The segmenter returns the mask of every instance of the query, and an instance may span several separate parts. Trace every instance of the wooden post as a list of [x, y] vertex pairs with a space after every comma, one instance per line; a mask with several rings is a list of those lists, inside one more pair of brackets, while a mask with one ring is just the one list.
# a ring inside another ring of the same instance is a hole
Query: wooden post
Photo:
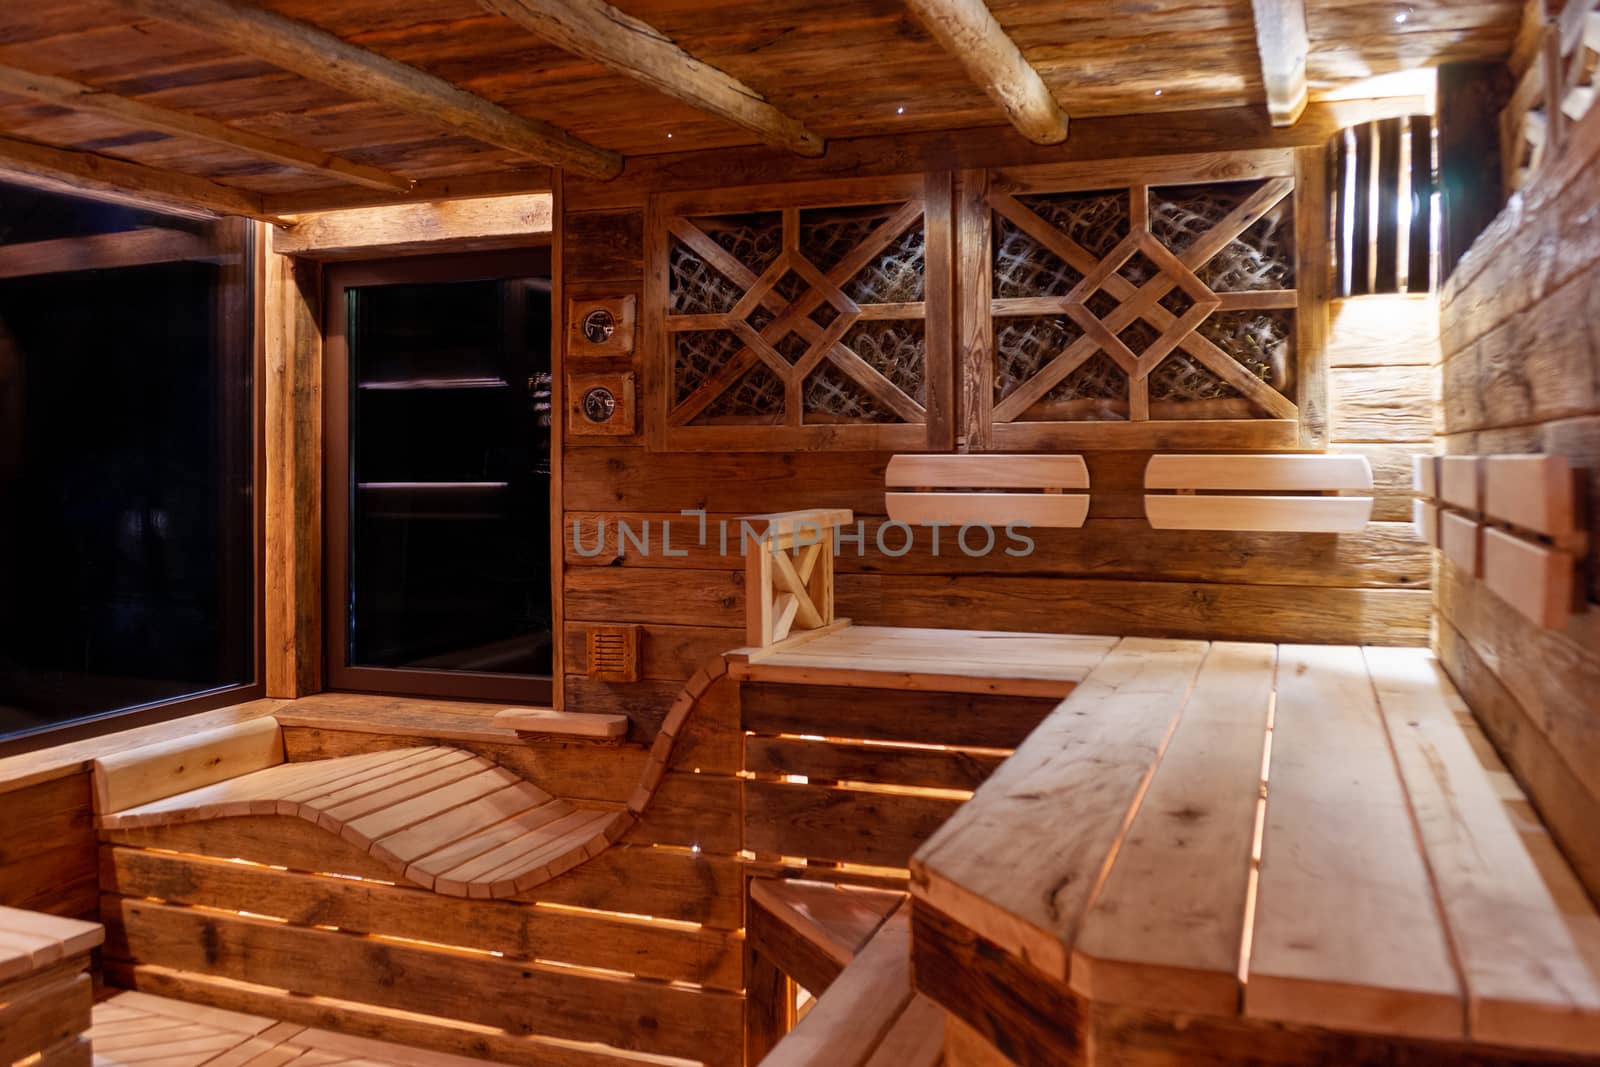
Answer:
[[321, 269], [314, 261], [269, 254], [265, 272], [265, 469], [262, 483], [265, 488], [265, 680], [267, 697], [292, 699], [315, 693], [322, 689], [321, 575], [322, 559], [322, 380]]

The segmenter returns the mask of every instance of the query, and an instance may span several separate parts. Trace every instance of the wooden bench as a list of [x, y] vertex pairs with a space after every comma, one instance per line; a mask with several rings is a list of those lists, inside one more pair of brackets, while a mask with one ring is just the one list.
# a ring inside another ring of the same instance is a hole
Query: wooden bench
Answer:
[[886, 470], [886, 513], [891, 520], [913, 524], [941, 523], [959, 526], [970, 522], [1000, 527], [1015, 522], [1031, 526], [1077, 528], [1087, 519], [1089, 495], [1065, 491], [1089, 489], [1089, 473], [1081, 456], [1030, 454], [910, 454], [892, 456]]
[[[385, 750], [316, 761], [286, 762], [277, 722], [269, 717], [95, 760], [93, 774], [97, 826], [108, 833], [255, 816], [274, 816], [305, 821], [361, 850], [406, 881], [449, 896], [501, 899], [519, 895], [588, 861], [622, 838], [647, 808], [664, 777], [673, 747], [698, 699], [726, 669], [720, 659], [691, 677], [666, 715], [635, 790], [623, 810], [583, 805], [551, 794], [485, 758], [453, 746], [433, 745]], [[614, 716], [537, 714], [510, 708], [505, 729], [555, 724], [584, 738], [619, 739]]]
[[918, 986], [1019, 1065], [1058, 1063], [1063, 1040], [1094, 1051], [1084, 1062], [1146, 1062], [1202, 1049], [1222, 1063], [1271, 1046], [1270, 1062], [1474, 1063], [1589, 1062], [1600, 1053], [1600, 916], [1427, 650], [1124, 640], [912, 859]]
[[[903, 893], [828, 884], [758, 878], [751, 881], [746, 944], [754, 962], [747, 983], [752, 999], [752, 1033], [749, 1062], [775, 1067], [932, 1067], [942, 1061], [944, 1011], [912, 989], [910, 978], [910, 917]], [[792, 1023], [795, 982], [817, 998], [798, 1023]]]
[[91, 1058], [89, 1044], [82, 1035], [90, 1029], [94, 987], [90, 974], [90, 953], [104, 941], [104, 929], [98, 924], [0, 906], [0, 1063], [9, 1064], [31, 1059], [40, 1067], [88, 1067]]
[[[1145, 511], [1152, 529], [1281, 532], [1358, 532], [1369, 522], [1373, 507], [1373, 477], [1368, 459], [1358, 455], [1154, 455], [1145, 469]], [[1364, 495], [1348, 496], [1319, 495], [1348, 489]]]

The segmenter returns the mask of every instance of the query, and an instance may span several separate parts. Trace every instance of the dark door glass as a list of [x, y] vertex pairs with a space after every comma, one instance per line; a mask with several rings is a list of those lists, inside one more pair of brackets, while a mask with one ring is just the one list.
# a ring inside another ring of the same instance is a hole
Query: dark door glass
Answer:
[[547, 278], [522, 278], [357, 286], [344, 290], [349, 376], [349, 525], [346, 642], [347, 667], [544, 676], [551, 673], [550, 490], [550, 287]]

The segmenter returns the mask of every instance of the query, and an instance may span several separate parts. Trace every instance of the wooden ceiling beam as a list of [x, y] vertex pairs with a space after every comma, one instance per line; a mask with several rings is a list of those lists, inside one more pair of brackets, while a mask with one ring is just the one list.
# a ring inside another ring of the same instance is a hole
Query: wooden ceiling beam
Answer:
[[190, 175], [140, 165], [86, 152], [81, 152], [0, 136], [0, 173], [9, 173], [73, 193], [104, 196], [156, 209], [190, 215], [235, 215], [277, 221], [263, 210], [261, 198], [253, 193]]
[[550, 244], [553, 231], [553, 195], [547, 192], [524, 195], [359, 208], [306, 215], [272, 231], [272, 250], [277, 253], [315, 259], [330, 260], [419, 254], [443, 251], [486, 251]]
[[100, 113], [130, 126], [216, 143], [284, 165], [328, 175], [371, 188], [408, 192], [413, 184], [408, 178], [312, 149], [238, 129], [196, 115], [148, 104], [61, 77], [40, 74], [0, 65], [0, 91], [76, 110]]
[[600, 64], [693, 107], [719, 117], [753, 132], [762, 142], [808, 157], [823, 155], [824, 141], [795, 119], [776, 108], [758, 91], [691, 55], [657, 29], [601, 0], [480, 0], [486, 9], [505, 17], [567, 51]]
[[1308, 102], [1307, 63], [1309, 44], [1304, 0], [1252, 0], [1257, 41], [1270, 119], [1275, 126], [1292, 126], [1298, 121]]
[[123, 10], [172, 22], [187, 31], [204, 34], [236, 50], [355, 97], [417, 115], [450, 130], [591, 178], [606, 179], [619, 175], [624, 161], [617, 153], [592, 145], [549, 123], [520, 116], [440, 78], [351, 43], [317, 27], [238, 0], [112, 0]]
[[205, 237], [179, 230], [150, 228], [0, 246], [0, 279], [118, 268], [184, 261], [217, 261], [218, 250]]
[[1003, 109], [1012, 125], [1029, 140], [1039, 144], [1055, 144], [1066, 140], [1069, 121], [1041, 77], [991, 13], [984, 0], [907, 0], [908, 6], [946, 50], [963, 65], [969, 75]]

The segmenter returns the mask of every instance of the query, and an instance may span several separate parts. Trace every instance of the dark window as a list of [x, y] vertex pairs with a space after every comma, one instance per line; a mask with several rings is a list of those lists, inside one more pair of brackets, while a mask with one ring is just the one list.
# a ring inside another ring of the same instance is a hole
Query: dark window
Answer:
[[252, 303], [250, 296], [251, 226], [239, 220], [199, 222], [0, 184], [0, 736], [255, 683], [255, 542]]
[[552, 657], [550, 523], [550, 284], [545, 249], [503, 256], [336, 268], [330, 272], [328, 376], [329, 414], [329, 676], [335, 687], [530, 701], [548, 700]]

